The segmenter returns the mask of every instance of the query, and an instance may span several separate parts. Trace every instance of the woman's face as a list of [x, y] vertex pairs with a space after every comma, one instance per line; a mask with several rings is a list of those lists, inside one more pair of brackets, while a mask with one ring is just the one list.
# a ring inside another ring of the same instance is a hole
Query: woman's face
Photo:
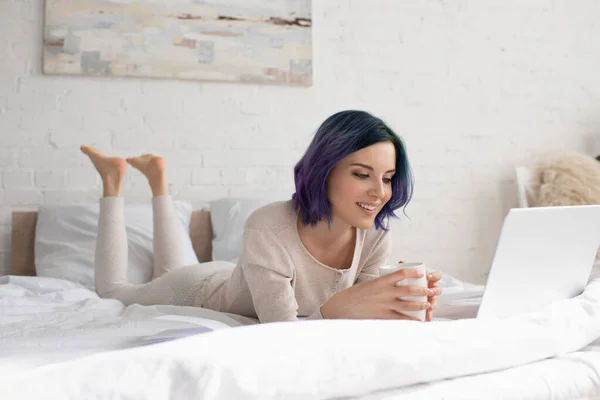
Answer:
[[377, 143], [353, 153], [341, 160], [334, 168], [328, 177], [328, 199], [332, 205], [333, 221], [341, 220], [350, 225], [360, 229], [368, 229], [373, 225], [376, 216], [391, 197], [392, 191], [391, 179], [395, 172], [396, 158], [395, 147], [391, 141]]

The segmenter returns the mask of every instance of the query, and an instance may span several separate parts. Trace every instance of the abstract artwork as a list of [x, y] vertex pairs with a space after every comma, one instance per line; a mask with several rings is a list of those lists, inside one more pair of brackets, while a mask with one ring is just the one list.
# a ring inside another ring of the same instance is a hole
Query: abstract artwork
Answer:
[[46, 74], [86, 75], [91, 76], [120, 76], [218, 81], [266, 83], [306, 86], [312, 85], [312, 33], [311, 0], [46, 0], [43, 69]]

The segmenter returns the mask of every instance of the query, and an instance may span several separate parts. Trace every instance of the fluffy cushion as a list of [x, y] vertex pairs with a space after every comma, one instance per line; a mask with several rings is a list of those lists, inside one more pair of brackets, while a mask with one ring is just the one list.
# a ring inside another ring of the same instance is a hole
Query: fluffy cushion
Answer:
[[[83, 285], [94, 290], [94, 263], [95, 245], [98, 226], [99, 204], [79, 204], [77, 205], [44, 205], [39, 208], [36, 230], [35, 247], [35, 261], [37, 276], [66, 279]], [[147, 283], [152, 277], [153, 253], [152, 249], [153, 227], [152, 206], [148, 204], [126, 204], [125, 209], [125, 221], [128, 240], [128, 278], [131, 283]], [[176, 214], [181, 224], [181, 235], [183, 242], [185, 264], [196, 264], [198, 260], [192, 246], [189, 231], [192, 208], [190, 204], [174, 201]]]
[[[560, 206], [600, 204], [600, 163], [592, 157], [573, 152], [545, 156], [538, 164], [537, 171], [539, 178], [539, 183], [535, 191], [536, 193], [535, 206]], [[600, 249], [597, 254], [597, 259], [600, 259]]]
[[571, 152], [546, 157], [540, 161], [537, 168], [540, 180], [535, 202], [535, 206], [556, 206], [579, 205], [600, 204], [600, 162], [591, 157], [577, 153]]

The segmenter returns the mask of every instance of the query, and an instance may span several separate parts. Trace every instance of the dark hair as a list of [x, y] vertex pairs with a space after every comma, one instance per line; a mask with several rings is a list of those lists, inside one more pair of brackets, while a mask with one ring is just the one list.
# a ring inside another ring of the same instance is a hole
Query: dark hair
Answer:
[[331, 205], [327, 197], [327, 178], [339, 161], [350, 154], [376, 143], [388, 141], [392, 142], [395, 148], [396, 156], [396, 172], [392, 178], [392, 196], [375, 218], [375, 224], [377, 228], [386, 230], [384, 223], [385, 219], [391, 217], [397, 217], [393, 211], [404, 206], [410, 201], [414, 186], [413, 176], [402, 139], [387, 125], [381, 119], [363, 111], [349, 110], [336, 113], [325, 120], [318, 129], [311, 143], [303, 156], [294, 168], [294, 175], [296, 192], [292, 196], [296, 210], [301, 209], [302, 213], [302, 222], [306, 225], [316, 225], [321, 219], [331, 223]]

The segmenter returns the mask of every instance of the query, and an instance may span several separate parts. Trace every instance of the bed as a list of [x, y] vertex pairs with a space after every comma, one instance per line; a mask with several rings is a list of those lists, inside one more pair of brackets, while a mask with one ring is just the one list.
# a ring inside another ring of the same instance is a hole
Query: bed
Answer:
[[[91, 290], [69, 280], [36, 276], [33, 251], [37, 216], [35, 212], [14, 212], [13, 217], [11, 275], [0, 277], [0, 390], [3, 398], [19, 398], [238, 399], [299, 398], [418, 399], [600, 399], [600, 279], [596, 279], [597, 267], [582, 296], [555, 304], [540, 312], [499, 321], [473, 320], [484, 287], [463, 282], [445, 274], [440, 283], [444, 290], [434, 322], [424, 324], [405, 321], [303, 321], [291, 323], [258, 324], [255, 320], [194, 307], [122, 305], [119, 301], [100, 298]], [[210, 261], [212, 231], [209, 211], [202, 210], [192, 213], [190, 229], [194, 249], [200, 261]], [[207, 327], [208, 332], [149, 346], [149, 339], [170, 329]]]

